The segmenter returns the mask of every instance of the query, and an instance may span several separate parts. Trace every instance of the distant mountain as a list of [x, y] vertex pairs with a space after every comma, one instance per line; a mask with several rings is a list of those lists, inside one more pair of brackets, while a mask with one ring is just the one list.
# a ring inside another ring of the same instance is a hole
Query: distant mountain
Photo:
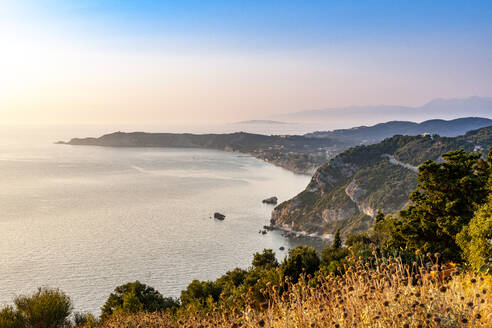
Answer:
[[397, 135], [376, 144], [353, 147], [340, 154], [318, 169], [306, 189], [292, 199], [282, 203], [273, 210], [271, 221], [272, 225], [288, 230], [320, 235], [333, 233], [338, 228], [347, 233], [368, 230], [372, 224], [378, 208], [380, 208], [387, 214], [393, 213], [405, 207], [410, 193], [416, 188], [417, 166], [427, 160], [439, 160], [441, 154], [462, 148], [467, 151], [486, 150], [492, 145], [492, 127], [486, 127], [478, 130], [471, 131], [462, 136], [454, 137], [446, 137], [426, 135], [412, 136]]
[[492, 119], [474, 117], [467, 117], [447, 121], [438, 119], [430, 120], [419, 123], [404, 121], [394, 121], [377, 124], [373, 126], [362, 126], [349, 129], [343, 129], [331, 131], [319, 131], [307, 134], [304, 136], [316, 138], [328, 138], [344, 140], [344, 142], [354, 144], [373, 143], [398, 134], [403, 135], [437, 134], [441, 136], [445, 136], [452, 137], [465, 134], [468, 131], [492, 125]]
[[247, 121], [242, 121], [231, 123], [234, 124], [240, 125], [243, 124], [293, 124], [291, 123], [284, 122], [272, 120], [245, 120]]
[[422, 106], [415, 107], [384, 105], [368, 106], [354, 106], [316, 110], [311, 110], [272, 116], [272, 119], [278, 120], [302, 122], [325, 122], [330, 126], [346, 126], [346, 122], [351, 122], [352, 124], [367, 125], [387, 121], [389, 117], [394, 120], [405, 121], [420, 121], [438, 118], [443, 119], [452, 119], [465, 116], [484, 117], [492, 118], [492, 98], [488, 97], [470, 97], [461, 99], [435, 99]]

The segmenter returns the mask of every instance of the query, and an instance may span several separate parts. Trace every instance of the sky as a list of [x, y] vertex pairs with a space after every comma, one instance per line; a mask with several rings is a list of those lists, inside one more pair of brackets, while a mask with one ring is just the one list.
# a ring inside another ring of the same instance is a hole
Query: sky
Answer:
[[46, 0], [1, 0], [0, 9], [0, 123], [99, 123], [210, 124], [271, 117], [276, 114], [343, 106], [385, 104], [419, 106], [434, 98], [448, 98], [492, 95], [492, 1], [397, 1], [288, 1], [233, 1], [210, 1]]

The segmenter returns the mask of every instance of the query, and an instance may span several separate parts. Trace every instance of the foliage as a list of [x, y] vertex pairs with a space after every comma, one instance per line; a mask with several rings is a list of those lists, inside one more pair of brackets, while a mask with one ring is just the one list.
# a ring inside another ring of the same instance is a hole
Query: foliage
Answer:
[[404, 327], [470, 327], [483, 328], [492, 326], [492, 298], [490, 293], [492, 285], [492, 278], [469, 273], [458, 273], [455, 268], [436, 263], [430, 268], [419, 265], [405, 265], [397, 258], [376, 258], [375, 262], [369, 263], [352, 259], [353, 265], [347, 268], [346, 272], [338, 276], [331, 275], [319, 276], [319, 284], [314, 286], [301, 279], [295, 284], [289, 283], [285, 292], [279, 291], [275, 286], [267, 287], [264, 291], [269, 300], [264, 308], [252, 308], [248, 306], [242, 310], [235, 308], [219, 308], [207, 314], [188, 312], [184, 312], [176, 316], [169, 313], [140, 313], [136, 315], [115, 315], [103, 324], [103, 328], [152, 328], [157, 327], [176, 328], [180, 327], [199, 328], [224, 328], [234, 327], [255, 328], [259, 327], [282, 328], [309, 327], [333, 327], [344, 328], [361, 327], [366, 328], [379, 327], [383, 328]]
[[337, 249], [342, 247], [342, 242], [340, 234], [340, 229], [337, 229], [335, 235], [334, 234], [334, 239], [333, 243], [332, 248]]
[[419, 249], [425, 252], [439, 252], [447, 260], [461, 261], [460, 249], [456, 242], [456, 236], [470, 221], [475, 211], [487, 198], [488, 192], [486, 185], [488, 174], [488, 164], [480, 159], [480, 154], [469, 154], [462, 150], [456, 150], [443, 155], [444, 163], [439, 163], [428, 161], [420, 166], [418, 179], [419, 183], [417, 190], [412, 193], [410, 199], [414, 203], [400, 213], [400, 219], [396, 221], [392, 237], [392, 245], [413, 250]]
[[65, 293], [58, 289], [39, 288], [38, 291], [31, 295], [25, 295], [19, 296], [14, 299], [14, 303], [19, 314], [23, 317], [26, 327], [39, 328], [52, 328], [63, 327], [68, 324], [68, 317], [70, 316], [72, 309], [72, 304], [70, 299]]
[[254, 255], [252, 264], [254, 268], [262, 268], [267, 269], [271, 268], [278, 267], [279, 264], [275, 256], [275, 253], [270, 249], [264, 249], [262, 253], [255, 253]]
[[186, 289], [181, 292], [180, 300], [183, 306], [192, 306], [196, 308], [206, 307], [206, 306], [210, 307], [212, 303], [217, 302], [219, 298], [221, 292], [221, 288], [213, 282], [209, 281], [204, 281], [194, 280], [188, 285]]
[[471, 220], [469, 225], [463, 229], [458, 236], [457, 239], [459, 245], [463, 251], [464, 257], [471, 266], [476, 270], [485, 269], [491, 270], [492, 266], [492, 199], [490, 199], [488, 203], [482, 206], [480, 209]]
[[25, 326], [25, 320], [21, 313], [13, 308], [12, 306], [8, 306], [0, 310], [0, 327], [3, 328], [24, 328]]
[[153, 288], [137, 281], [116, 287], [113, 293], [111, 293], [101, 310], [101, 317], [103, 320], [115, 312], [122, 313], [134, 313], [142, 311], [154, 312], [176, 307], [180, 304], [177, 301], [171, 298], [166, 298]]
[[322, 252], [321, 261], [322, 269], [321, 271], [325, 273], [333, 273], [337, 272], [344, 262], [345, 257], [349, 254], [348, 249], [342, 246], [342, 242], [340, 234], [340, 229], [337, 229], [334, 238], [333, 242], [331, 246], [327, 246]]
[[312, 247], [303, 246], [299, 246], [295, 248], [290, 250], [287, 258], [282, 262], [281, 268], [283, 275], [291, 278], [293, 282], [298, 281], [299, 277], [303, 274], [312, 276], [318, 269], [320, 264], [320, 260], [316, 252]]
[[89, 313], [84, 313], [76, 312], [78, 313], [74, 313], [74, 319], [73, 317], [74, 325], [74, 326], [78, 328], [82, 327], [89, 328], [95, 328], [99, 326], [99, 322], [98, 320], [93, 314]]

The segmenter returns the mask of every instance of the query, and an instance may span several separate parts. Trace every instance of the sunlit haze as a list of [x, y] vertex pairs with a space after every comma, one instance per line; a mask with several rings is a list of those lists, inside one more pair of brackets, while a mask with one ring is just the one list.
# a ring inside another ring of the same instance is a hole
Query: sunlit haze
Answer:
[[267, 118], [284, 113], [354, 105], [382, 104], [419, 106], [437, 97], [450, 98], [476, 96], [492, 96], [492, 1], [406, 1], [397, 5], [394, 1], [193, 1], [129, 1], [99, 0], [63, 1], [3, 0], [0, 9], [0, 123], [106, 123], [203, 124]]

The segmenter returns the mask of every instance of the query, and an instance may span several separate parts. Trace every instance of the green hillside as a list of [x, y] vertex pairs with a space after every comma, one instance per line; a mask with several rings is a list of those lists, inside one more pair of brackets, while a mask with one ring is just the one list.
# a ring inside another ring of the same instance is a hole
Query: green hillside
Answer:
[[486, 127], [457, 137], [423, 136], [407, 136], [397, 135], [376, 144], [353, 147], [340, 154], [318, 169], [306, 189], [295, 197], [277, 206], [272, 214], [271, 222], [274, 226], [289, 230], [321, 235], [334, 233], [340, 227], [345, 234], [370, 229], [378, 209], [386, 213], [393, 213], [407, 206], [410, 193], [416, 188], [417, 166], [427, 160], [440, 161], [441, 154], [461, 148], [469, 152], [487, 149], [492, 143], [492, 127]]

